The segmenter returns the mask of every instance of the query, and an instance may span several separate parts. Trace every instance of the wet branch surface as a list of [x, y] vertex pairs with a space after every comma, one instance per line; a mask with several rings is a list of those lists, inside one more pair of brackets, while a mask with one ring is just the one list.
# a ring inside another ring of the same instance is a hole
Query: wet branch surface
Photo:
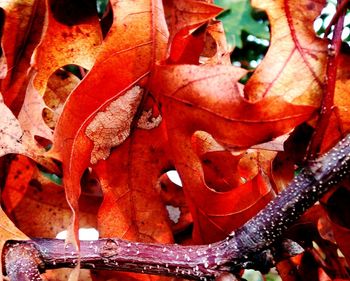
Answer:
[[[350, 157], [350, 134], [322, 157], [309, 163], [290, 184], [287, 188], [283, 191], [260, 212], [240, 228], [233, 232], [224, 240], [208, 245], [184, 246], [173, 244], [152, 244], [133, 242], [115, 238], [101, 239], [94, 241], [81, 241], [80, 258], [80, 264], [81, 268], [101, 270], [103, 269], [182, 277], [190, 279], [203, 280], [213, 280], [226, 272], [236, 273], [243, 268], [253, 268], [261, 270], [265, 270], [273, 266], [274, 261], [271, 252], [277, 242], [281, 240], [285, 231], [310, 207], [326, 192], [350, 173], [349, 167]], [[9, 241], [4, 252], [7, 273], [12, 280], [41, 280], [36, 269], [44, 270], [66, 267], [75, 267], [78, 262], [78, 254], [71, 244], [65, 245], [64, 240], [52, 239], [35, 239], [28, 241]], [[22, 279], [26, 272], [32, 274], [35, 279]]]

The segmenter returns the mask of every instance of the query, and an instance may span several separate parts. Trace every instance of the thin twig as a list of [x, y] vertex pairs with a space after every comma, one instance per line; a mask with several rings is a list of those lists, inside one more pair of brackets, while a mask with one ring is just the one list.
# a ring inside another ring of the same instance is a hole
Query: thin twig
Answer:
[[326, 69], [326, 73], [324, 86], [323, 97], [321, 105], [321, 109], [317, 124], [308, 149], [307, 158], [309, 160], [315, 159], [320, 151], [321, 145], [324, 138], [325, 133], [328, 126], [331, 115], [334, 108], [334, 100], [335, 88], [337, 77], [337, 72], [340, 50], [342, 39], [341, 39], [343, 28], [346, 9], [340, 7], [349, 1], [347, 0], [338, 0], [338, 9], [337, 14], [339, 14], [334, 28], [332, 40], [328, 47], [328, 57]]

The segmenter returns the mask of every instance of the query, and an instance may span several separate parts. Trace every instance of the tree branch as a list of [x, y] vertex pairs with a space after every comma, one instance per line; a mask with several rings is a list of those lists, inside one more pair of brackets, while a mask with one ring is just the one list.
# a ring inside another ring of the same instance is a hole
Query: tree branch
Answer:
[[[132, 242], [116, 238], [106, 239], [100, 239], [96, 241], [81, 241], [80, 258], [80, 264], [82, 268], [115, 270], [181, 277], [199, 280], [212, 280], [227, 272], [236, 273], [243, 268], [253, 268], [262, 270], [273, 266], [273, 260], [270, 250], [274, 243], [281, 241], [284, 232], [310, 207], [326, 192], [333, 186], [350, 173], [349, 165], [350, 159], [350, 134], [334, 147], [331, 151], [315, 161], [310, 162], [290, 184], [287, 188], [283, 191], [260, 212], [240, 228], [231, 234], [224, 240], [208, 245], [191, 246], [152, 244]], [[75, 267], [78, 262], [78, 254], [72, 245], [65, 245], [64, 240], [52, 239], [34, 239], [30, 241], [16, 241], [16, 245], [35, 247], [40, 254], [40, 259], [45, 269], [49, 269], [65, 267]], [[8, 244], [6, 258], [6, 270], [12, 280], [24, 280], [11, 273], [21, 268], [13, 269], [8, 256], [13, 254], [11, 250], [13, 244]]]

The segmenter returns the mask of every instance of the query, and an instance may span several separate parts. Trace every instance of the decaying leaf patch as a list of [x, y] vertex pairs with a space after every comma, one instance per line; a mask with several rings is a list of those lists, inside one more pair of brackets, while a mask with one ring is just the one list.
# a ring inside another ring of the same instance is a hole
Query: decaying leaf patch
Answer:
[[105, 159], [109, 156], [111, 148], [120, 145], [129, 135], [132, 121], [142, 97], [143, 90], [139, 86], [135, 86], [116, 100], [110, 103], [103, 112], [98, 112], [94, 118], [87, 127], [85, 132], [88, 137], [95, 143], [92, 151], [90, 160], [91, 164], [96, 164], [98, 160]]

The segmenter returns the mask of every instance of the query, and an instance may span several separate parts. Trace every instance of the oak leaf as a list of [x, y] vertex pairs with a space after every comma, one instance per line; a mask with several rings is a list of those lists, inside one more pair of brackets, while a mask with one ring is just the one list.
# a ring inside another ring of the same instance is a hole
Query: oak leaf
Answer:
[[[200, 130], [209, 134], [220, 144], [229, 149], [242, 150], [256, 144], [268, 141], [291, 130], [298, 124], [308, 119], [313, 111], [314, 107], [292, 105], [279, 97], [266, 97], [258, 102], [252, 103], [243, 98], [242, 86], [237, 82], [246, 71], [230, 66], [159, 65], [152, 77], [151, 90], [161, 102], [163, 117], [166, 123], [170, 144], [175, 166], [179, 173], [182, 180], [186, 196], [194, 221], [194, 238], [196, 242], [211, 242], [223, 237], [246, 220], [266, 204], [274, 195], [267, 177], [259, 173], [245, 184], [240, 184], [225, 192], [218, 192], [209, 187], [205, 181], [202, 164], [199, 160], [194, 145], [193, 135]], [[250, 200], [235, 200], [244, 197], [244, 192], [249, 195]], [[242, 219], [233, 218], [237, 212]], [[210, 197], [211, 205], [206, 204]], [[248, 212], [247, 216], [243, 215], [244, 210]], [[246, 112], [251, 112], [247, 117]], [[180, 111], [181, 115], [175, 113]]]
[[[146, 87], [147, 77], [155, 62], [164, 58], [166, 53], [166, 46], [168, 37], [166, 24], [163, 15], [161, 1], [150, 1], [143, 0], [138, 2], [118, 1], [112, 1], [112, 5], [114, 16], [113, 23], [100, 49], [94, 66], [75, 90], [68, 98], [56, 128], [53, 149], [51, 154], [63, 161], [64, 177], [66, 178], [65, 185], [68, 200], [76, 215], [78, 199], [80, 192], [79, 184], [82, 173], [90, 164], [90, 156], [94, 144], [86, 134], [86, 129], [98, 112], [105, 111], [114, 101], [121, 108], [122, 104], [118, 100], [124, 96], [128, 90], [137, 84], [141, 87]], [[138, 91], [140, 99], [145, 91]], [[134, 104], [133, 112], [137, 112], [137, 104]], [[134, 118], [127, 112], [123, 112], [130, 118]], [[77, 220], [75, 220], [75, 229], [77, 229]], [[109, 149], [114, 145], [111, 141]], [[126, 119], [119, 116], [120, 120]]]

